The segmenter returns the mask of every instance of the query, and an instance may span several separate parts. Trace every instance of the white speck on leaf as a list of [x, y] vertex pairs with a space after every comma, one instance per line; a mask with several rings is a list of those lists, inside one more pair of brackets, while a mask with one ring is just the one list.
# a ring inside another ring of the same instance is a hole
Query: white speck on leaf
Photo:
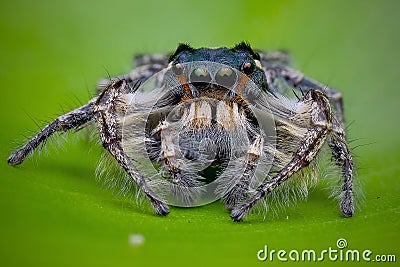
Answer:
[[145, 240], [144, 236], [140, 234], [133, 234], [129, 235], [129, 243], [130, 245], [135, 247], [140, 246], [144, 244]]

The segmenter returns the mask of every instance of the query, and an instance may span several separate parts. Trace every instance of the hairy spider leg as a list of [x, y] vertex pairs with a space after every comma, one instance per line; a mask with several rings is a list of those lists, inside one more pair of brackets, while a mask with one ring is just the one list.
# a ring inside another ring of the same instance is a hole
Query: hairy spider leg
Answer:
[[353, 170], [354, 166], [352, 157], [347, 144], [345, 140], [344, 135], [339, 132], [333, 131], [333, 134], [329, 137], [328, 143], [331, 149], [333, 158], [334, 158], [336, 164], [341, 168], [344, 181], [342, 188], [342, 194], [340, 195], [341, 199], [340, 208], [344, 216], [349, 217], [353, 216], [354, 212], [353, 187]]
[[[258, 201], [259, 201], [266, 195], [270, 193], [278, 186], [291, 177], [294, 173], [308, 165], [315, 157], [327, 139], [328, 135], [336, 136], [332, 129], [332, 113], [329, 101], [323, 93], [317, 90], [310, 90], [304, 97], [304, 101], [310, 101], [310, 127], [304, 137], [291, 161], [277, 173], [274, 177], [260, 185], [256, 194], [244, 203], [234, 208], [231, 213], [231, 218], [235, 221], [240, 221], [245, 217]], [[344, 164], [348, 178], [344, 177], [345, 183], [344, 189], [347, 196], [341, 203], [341, 208], [344, 215], [348, 217], [352, 215], [353, 210], [352, 189], [352, 177], [351, 167]], [[347, 163], [352, 165], [351, 158], [347, 155]], [[342, 153], [348, 153], [348, 150], [341, 150]], [[342, 148], [343, 143], [339, 144]]]
[[148, 186], [143, 175], [139, 172], [123, 149], [121, 143], [122, 138], [119, 129], [119, 117], [116, 106], [121, 95], [125, 92], [131, 90], [125, 80], [120, 80], [109, 85], [97, 99], [95, 109], [100, 135], [104, 148], [107, 149], [119, 164], [138, 186], [150, 201], [151, 204], [159, 215], [167, 215], [169, 212], [168, 205], [155, 194]]
[[309, 78], [305, 77], [300, 71], [287, 67], [278, 67], [275, 71], [287, 81], [291, 81], [292, 85], [303, 92], [308, 92], [315, 89], [322, 91], [326, 96], [335, 106], [336, 112], [333, 123], [333, 131], [328, 141], [335, 163], [342, 168], [342, 173], [344, 180], [341, 208], [342, 213], [347, 217], [351, 217], [354, 212], [354, 207], [352, 190], [353, 180], [353, 160], [349, 149], [345, 139], [345, 121], [343, 107], [343, 100], [342, 95], [340, 92]]
[[39, 132], [23, 146], [9, 156], [8, 161], [9, 165], [17, 165], [22, 163], [40, 144], [44, 144], [48, 139], [52, 135], [57, 132], [65, 132], [71, 129], [77, 129], [81, 127], [90, 124], [95, 118], [93, 110], [94, 110], [94, 103], [96, 99], [95, 97], [85, 105], [60, 116], [52, 122], [48, 124]]

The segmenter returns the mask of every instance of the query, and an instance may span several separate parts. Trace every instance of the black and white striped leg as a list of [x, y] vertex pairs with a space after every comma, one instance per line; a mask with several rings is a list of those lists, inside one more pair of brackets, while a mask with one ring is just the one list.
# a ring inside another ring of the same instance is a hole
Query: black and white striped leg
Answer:
[[159, 215], [167, 215], [169, 212], [168, 205], [153, 192], [148, 186], [144, 177], [133, 164], [131, 160], [124, 151], [121, 145], [121, 136], [119, 126], [119, 116], [116, 105], [119, 103], [120, 97], [122, 92], [126, 92], [128, 85], [125, 80], [120, 80], [108, 86], [100, 95], [96, 102], [96, 107], [95, 109], [100, 135], [104, 148], [107, 149], [120, 165], [138, 186], [142, 192], [146, 195], [153, 207]]
[[271, 192], [278, 186], [285, 181], [290, 178], [292, 174], [305, 167], [314, 159], [325, 142], [328, 135], [332, 127], [332, 120], [330, 106], [329, 102], [325, 96], [319, 91], [310, 90], [304, 97], [304, 101], [310, 101], [310, 126], [291, 161], [276, 174], [273, 178], [262, 184], [259, 187], [256, 194], [243, 204], [233, 209], [230, 217], [235, 221], [240, 221], [245, 217], [258, 201]]
[[8, 159], [8, 163], [11, 165], [17, 165], [22, 163], [40, 144], [44, 144], [48, 139], [52, 135], [57, 132], [65, 132], [71, 129], [77, 129], [81, 127], [85, 126], [93, 121], [95, 117], [93, 112], [94, 106], [94, 98], [89, 103], [85, 105], [60, 116], [46, 126], [24, 145], [16, 151], [11, 154]]
[[352, 157], [347, 144], [345, 141], [344, 136], [334, 132], [333, 133], [328, 142], [332, 152], [332, 155], [337, 165], [341, 168], [342, 172], [343, 181], [342, 192], [340, 196], [341, 199], [340, 208], [344, 216], [348, 217], [352, 217], [354, 213], [353, 185], [353, 170], [354, 166]]

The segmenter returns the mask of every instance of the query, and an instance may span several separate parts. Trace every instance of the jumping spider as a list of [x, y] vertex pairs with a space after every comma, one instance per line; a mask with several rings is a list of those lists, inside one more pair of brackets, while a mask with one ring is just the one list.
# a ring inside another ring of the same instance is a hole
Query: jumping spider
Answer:
[[[246, 216], [256, 203], [283, 187], [290, 179], [316, 160], [326, 143], [329, 147], [335, 163], [341, 168], [342, 180], [340, 187], [340, 209], [344, 216], [350, 217], [354, 214], [353, 193], [353, 161], [345, 138], [343, 110], [341, 94], [325, 85], [306, 77], [300, 72], [289, 67], [289, 56], [283, 52], [268, 52], [255, 51], [247, 44], [243, 42], [231, 48], [202, 48], [196, 49], [181, 43], [173, 54], [136, 56], [136, 66], [129, 74], [110, 78], [99, 83], [98, 94], [85, 105], [60, 116], [46, 126], [22, 147], [10, 155], [7, 162], [12, 165], [19, 165], [42, 143], [55, 133], [81, 128], [93, 123], [97, 124], [102, 144], [124, 170], [131, 180], [148, 199], [158, 215], [168, 215], [169, 209], [166, 200], [149, 179], [148, 174], [141, 172], [136, 155], [145, 155], [155, 165], [155, 169], [170, 186], [162, 190], [169, 190], [185, 205], [193, 204], [201, 194], [201, 187], [208, 183], [205, 170], [212, 167], [215, 171], [213, 180], [219, 180], [214, 191], [231, 211], [231, 218], [235, 221], [240, 221]], [[299, 181], [300, 190], [307, 196], [307, 185]], [[257, 171], [258, 166], [267, 161], [268, 170]], [[207, 166], [200, 169], [196, 166], [198, 162]], [[138, 124], [143, 125], [143, 132], [138, 131]], [[265, 128], [265, 123], [271, 126], [272, 132]], [[146, 83], [150, 90], [142, 89]], [[255, 182], [254, 176], [262, 179]]]

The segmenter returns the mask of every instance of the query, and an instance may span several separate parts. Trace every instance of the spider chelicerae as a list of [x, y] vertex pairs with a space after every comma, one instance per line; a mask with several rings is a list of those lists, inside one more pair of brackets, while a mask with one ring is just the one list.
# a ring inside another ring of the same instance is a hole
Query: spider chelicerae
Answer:
[[301, 176], [302, 171], [317, 162], [321, 152], [329, 148], [334, 162], [341, 169], [340, 197], [340, 209], [344, 216], [351, 217], [354, 212], [353, 187], [353, 160], [345, 136], [342, 97], [338, 91], [304, 76], [301, 72], [289, 67], [289, 57], [287, 53], [254, 51], [247, 43], [242, 42], [231, 48], [196, 48], [181, 43], [173, 54], [140, 55], [135, 58], [135, 68], [128, 74], [105, 79], [98, 84], [98, 94], [86, 104], [60, 116], [46, 126], [24, 145], [9, 156], [8, 164], [19, 165], [40, 145], [55, 133], [76, 129], [95, 123], [104, 147], [124, 171], [129, 183], [133, 184], [146, 196], [158, 215], [168, 215], [169, 205], [188, 206], [200, 205], [220, 198], [231, 211], [231, 218], [235, 221], [241, 221], [260, 200], [275, 201], [270, 197], [279, 192], [307, 197], [308, 188], [318, 181], [317, 175]]

